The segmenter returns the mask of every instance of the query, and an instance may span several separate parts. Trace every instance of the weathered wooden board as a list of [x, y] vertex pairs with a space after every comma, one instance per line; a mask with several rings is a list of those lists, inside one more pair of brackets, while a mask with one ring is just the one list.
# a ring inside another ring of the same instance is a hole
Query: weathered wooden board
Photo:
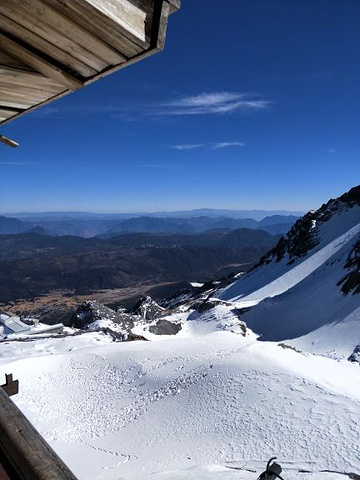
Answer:
[[0, 124], [36, 108], [153, 54], [164, 48], [166, 29], [169, 15], [181, 6], [178, 0], [0, 0]]
[[62, 89], [64, 89], [64, 86], [36, 72], [24, 71], [19, 70], [11, 67], [0, 66], [0, 82], [8, 83], [14, 86], [26, 86], [32, 88], [49, 91], [50, 92], [58, 93]]
[[11, 476], [11, 478], [17, 478], [21, 480], [77, 480], [74, 475], [51, 448], [13, 402], [0, 387], [0, 445], [1, 457], [5, 457], [8, 463], [16, 474], [16, 477]]
[[7, 66], [16, 68], [22, 70], [31, 70], [31, 68], [26, 65], [15, 58], [11, 56], [6, 53], [0, 48], [0, 68], [2, 68], [2, 66]]
[[70, 75], [52, 63], [39, 56], [39, 55], [0, 33], [0, 45], [4, 47], [10, 54], [35, 70], [52, 79], [66, 86], [71, 90], [75, 90], [82, 87], [83, 83]]
[[[98, 72], [107, 66], [108, 63], [113, 64], [123, 61], [122, 56], [100, 40], [96, 38], [74, 22], [61, 15], [53, 9], [44, 4], [39, 0], [25, 0], [20, 4], [15, 0], [8, 0], [0, 5], [0, 13], [6, 16], [25, 27], [50, 44], [55, 45], [92, 68]], [[43, 50], [46, 55], [52, 55], [51, 51]]]
[[71, 55], [72, 52], [63, 50], [56, 45], [55, 38], [51, 41], [55, 43], [51, 43], [32, 31], [31, 26], [32, 21], [26, 22], [29, 28], [26, 28], [8, 17], [0, 14], [0, 27], [5, 33], [9, 33], [14, 37], [16, 37], [28, 45], [30, 45], [38, 51], [51, 56], [54, 59], [69, 69], [78, 73], [82, 76], [85, 77], [96, 75], [97, 71], [77, 58]]
[[139, 45], [135, 43], [136, 39], [132, 40], [126, 36], [126, 32], [115, 22], [103, 15], [99, 15], [97, 10], [86, 2], [75, 0], [43, 0], [49, 5], [66, 15], [76, 19], [77, 23], [94, 35], [102, 39], [118, 51], [127, 59], [132, 57], [142, 52], [144, 48], [144, 44]]
[[5, 119], [10, 118], [15, 115], [19, 113], [20, 110], [16, 109], [7, 109], [3, 107], [1, 108], [0, 109], [0, 114], [1, 118]]

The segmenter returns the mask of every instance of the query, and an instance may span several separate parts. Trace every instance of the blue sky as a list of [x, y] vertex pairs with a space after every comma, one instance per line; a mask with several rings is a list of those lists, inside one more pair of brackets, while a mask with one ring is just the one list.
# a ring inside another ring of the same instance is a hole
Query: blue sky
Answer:
[[165, 51], [138, 63], [3, 127], [0, 132], [20, 142], [20, 149], [11, 149], [0, 144], [0, 212], [79, 210], [99, 212], [126, 212], [172, 210], [197, 208], [266, 209], [306, 210], [315, 208], [359, 183], [360, 174], [360, 3], [356, 0], [183, 0], [181, 9], [170, 18]]

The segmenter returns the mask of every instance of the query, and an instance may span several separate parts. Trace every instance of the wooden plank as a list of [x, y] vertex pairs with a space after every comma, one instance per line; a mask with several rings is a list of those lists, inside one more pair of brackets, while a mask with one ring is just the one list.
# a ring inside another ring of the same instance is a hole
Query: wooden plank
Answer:
[[76, 480], [75, 476], [46, 442], [39, 433], [27, 419], [1, 388], [0, 390], [0, 449], [3, 455], [21, 480]]
[[22, 0], [21, 5], [15, 0], [8, 0], [0, 5], [0, 12], [29, 29], [49, 42], [55, 44], [62, 49], [98, 71], [101, 70], [110, 64], [116, 64], [123, 61], [123, 57], [109, 46], [78, 25], [75, 20], [68, 19], [52, 8], [38, 0]]
[[9, 55], [2, 50], [0, 48], [0, 67], [5, 66], [17, 68], [25, 70], [31, 70], [28, 66], [24, 64], [17, 59]]
[[[97, 73], [97, 71], [73, 56], [68, 52], [64, 51], [35, 33], [16, 22], [3, 14], [0, 17], [0, 28], [5, 32], [10, 33], [13, 37], [21, 39], [25, 43], [42, 52], [49, 55], [63, 65], [67, 66], [71, 70], [78, 73], [83, 77], [88, 77]], [[34, 19], [30, 19], [27, 23], [30, 26]], [[10, 8], [8, 4], [6, 8]]]
[[13, 109], [9, 109], [0, 107], [0, 115], [2, 119], [5, 119], [10, 118], [19, 113], [19, 110]]
[[170, 6], [168, 2], [162, 1], [160, 0], [158, 4], [160, 11], [155, 12], [155, 15], [157, 15], [157, 20], [155, 17], [153, 20], [153, 29], [152, 33], [153, 37], [151, 40], [152, 44], [149, 48], [142, 53], [128, 60], [127, 64], [112, 67], [105, 70], [99, 74], [95, 77], [86, 81], [85, 86], [92, 82], [106, 76], [122, 69], [148, 57], [158, 52], [162, 49], [164, 45], [164, 41], [168, 19], [170, 12]]
[[[32, 104], [39, 103], [49, 98], [50, 97], [54, 96], [54, 93], [43, 90], [35, 89], [30, 87], [16, 86], [11, 87], [11, 85], [0, 82], [0, 96], [5, 94], [8, 98], [28, 100]], [[64, 89], [64, 87], [61, 88]]]
[[[65, 90], [59, 94], [52, 97], [38, 104], [30, 106], [25, 109], [18, 109], [20, 113], [18, 113], [12, 117], [0, 122], [1, 125], [4, 125], [17, 118], [22, 117], [22, 116], [39, 108], [47, 105], [58, 99], [59, 99], [68, 94], [71, 93], [71, 90], [67, 89]], [[0, 101], [0, 108], [2, 108], [1, 103]]]
[[35, 104], [31, 102], [24, 99], [22, 99], [0, 92], [0, 106], [3, 107], [8, 107], [16, 109], [24, 110], [29, 108]]
[[97, 0], [85, 0], [105, 16], [111, 19], [116, 23], [121, 26], [132, 35], [141, 41], [145, 43], [147, 42], [145, 31], [146, 13], [132, 3], [127, 0], [104, 0], [100, 2]]
[[163, 50], [165, 43], [166, 32], [168, 20], [170, 13], [170, 7], [169, 3], [161, 0], [157, 0], [155, 4], [154, 16], [153, 20], [152, 31], [151, 43], [152, 47], [158, 51]]
[[31, 51], [15, 42], [0, 32], [0, 45], [11, 55], [28, 65], [35, 70], [52, 79], [66, 86], [71, 90], [77, 90], [83, 86], [82, 82], [48, 61]]
[[29, 86], [32, 88], [44, 89], [48, 90], [53, 89], [55, 94], [60, 89], [64, 89], [64, 86], [36, 72], [24, 71], [20, 70], [10, 67], [4, 67], [0, 66], [0, 82], [11, 83], [12, 85]]
[[135, 39], [131, 40], [131, 35], [123, 29], [115, 22], [101, 14], [93, 7], [86, 2], [74, 0], [42, 0], [47, 4], [55, 8], [64, 15], [74, 18], [76, 18], [76, 22], [91, 33], [110, 45], [123, 55], [125, 59], [130, 58], [144, 50], [145, 44], [138, 45]]

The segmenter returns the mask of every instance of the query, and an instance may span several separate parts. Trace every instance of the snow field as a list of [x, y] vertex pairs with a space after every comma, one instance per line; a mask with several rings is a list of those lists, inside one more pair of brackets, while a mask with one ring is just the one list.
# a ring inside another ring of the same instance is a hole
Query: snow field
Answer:
[[[20, 393], [14, 400], [80, 479], [193, 478], [257, 478], [255, 474], [226, 469], [225, 465], [264, 465], [270, 456], [277, 455], [280, 462], [312, 462], [313, 470], [360, 471], [360, 449], [358, 439], [360, 415], [360, 377], [358, 367], [347, 362], [336, 362], [330, 359], [303, 355], [270, 343], [262, 343], [227, 332], [221, 331], [154, 342], [108, 343], [103, 335], [91, 333], [77, 338], [79, 349], [72, 352], [74, 338], [62, 339], [61, 350], [57, 339], [48, 339], [34, 349], [35, 343], [22, 345], [23, 359], [14, 361], [14, 343], [3, 346], [0, 364], [5, 372], [12, 371], [20, 381]], [[289, 470], [287, 479], [295, 478]]]

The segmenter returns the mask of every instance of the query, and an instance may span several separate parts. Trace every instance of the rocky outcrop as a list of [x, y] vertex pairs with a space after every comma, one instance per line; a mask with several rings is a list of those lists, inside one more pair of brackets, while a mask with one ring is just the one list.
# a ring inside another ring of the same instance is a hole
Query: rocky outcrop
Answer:
[[96, 301], [89, 300], [82, 303], [78, 308], [71, 321], [70, 326], [86, 330], [91, 325], [98, 321], [108, 321], [117, 324], [125, 330], [129, 332], [134, 325], [134, 317], [121, 311], [117, 312], [108, 307], [107, 307]]
[[153, 320], [164, 314], [165, 309], [159, 305], [149, 296], [146, 296], [141, 298], [137, 304], [131, 309], [129, 313], [133, 315], [138, 316], [147, 321]]
[[357, 363], [360, 365], [360, 345], [358, 345], [354, 350], [354, 351], [350, 357], [348, 359], [350, 362]]
[[176, 335], [181, 329], [182, 328], [180, 323], [175, 323], [164, 319], [161, 319], [157, 321], [155, 325], [150, 326], [149, 329], [150, 333], [152, 333], [156, 335]]

